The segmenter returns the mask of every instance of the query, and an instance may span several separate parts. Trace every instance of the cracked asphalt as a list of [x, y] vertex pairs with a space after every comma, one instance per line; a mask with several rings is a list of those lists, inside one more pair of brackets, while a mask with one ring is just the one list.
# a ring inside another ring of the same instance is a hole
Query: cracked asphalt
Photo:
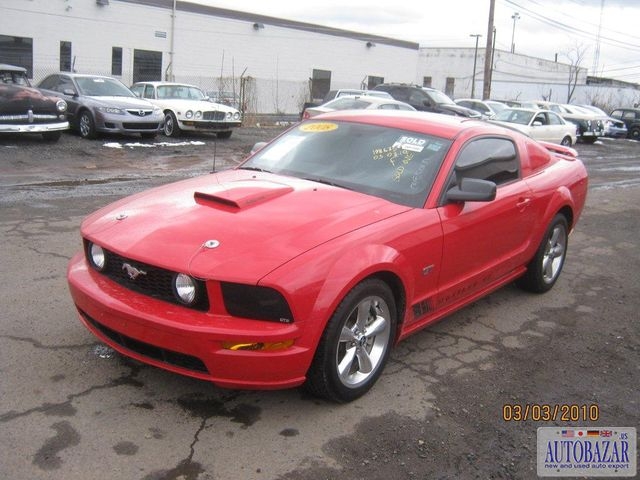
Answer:
[[[0, 265], [4, 280], [0, 285], [0, 479], [246, 480], [532, 479], [536, 477], [536, 428], [542, 426], [588, 426], [639, 427], [640, 341], [638, 325], [640, 270], [640, 142], [607, 139], [577, 148], [591, 175], [588, 205], [569, 243], [568, 259], [558, 284], [546, 295], [530, 295], [510, 285], [404, 341], [393, 352], [389, 365], [377, 385], [364, 398], [347, 405], [335, 405], [306, 396], [301, 390], [252, 392], [224, 390], [129, 360], [101, 344], [78, 322], [65, 281], [66, 263], [81, 246], [78, 228], [83, 217], [108, 202], [143, 189], [213, 170], [225, 168], [238, 163], [256, 142], [276, 136], [282, 128], [241, 128], [228, 140], [216, 142], [212, 136], [194, 136], [167, 142], [113, 136], [89, 142], [69, 134], [53, 145], [36, 138], [0, 137]], [[597, 405], [599, 416], [596, 421], [504, 421], [503, 405]]]

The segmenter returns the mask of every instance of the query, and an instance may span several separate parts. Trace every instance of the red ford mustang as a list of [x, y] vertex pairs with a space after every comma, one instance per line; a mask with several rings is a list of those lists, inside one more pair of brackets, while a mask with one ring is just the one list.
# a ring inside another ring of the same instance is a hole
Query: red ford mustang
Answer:
[[164, 186], [123, 199], [89, 216], [80, 227], [85, 249], [71, 260], [68, 271], [70, 290], [82, 322], [96, 337], [123, 354], [170, 371], [210, 381], [223, 387], [260, 389], [305, 386], [311, 393], [340, 402], [354, 400], [369, 390], [381, 374], [393, 345], [412, 333], [514, 280], [527, 291], [546, 292], [556, 283], [566, 257], [568, 236], [583, 210], [587, 189], [587, 172], [573, 149], [537, 142], [517, 132], [498, 126], [460, 118], [413, 112], [346, 112], [323, 115], [295, 126], [259, 150], [237, 168]]

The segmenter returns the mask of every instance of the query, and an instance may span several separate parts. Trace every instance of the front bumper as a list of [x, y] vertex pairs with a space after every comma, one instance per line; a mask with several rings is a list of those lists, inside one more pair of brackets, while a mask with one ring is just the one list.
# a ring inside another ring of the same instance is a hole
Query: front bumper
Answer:
[[138, 117], [127, 114], [121, 115], [107, 113], [97, 112], [95, 118], [96, 126], [96, 130], [105, 133], [160, 133], [163, 127], [164, 117], [162, 114], [145, 117]]
[[67, 130], [69, 128], [69, 124], [66, 120], [62, 122], [39, 124], [0, 124], [0, 133], [42, 133]]
[[[303, 383], [314, 352], [299, 345], [300, 329], [296, 324], [282, 324], [237, 318], [210, 312], [202, 312], [158, 300], [130, 291], [111, 281], [89, 267], [83, 254], [79, 253], [71, 259], [67, 273], [71, 295], [78, 310], [81, 322], [99, 339], [124, 355], [179, 374], [210, 381], [219, 386], [229, 388], [274, 389], [295, 387]], [[286, 349], [269, 351], [233, 350], [223, 347], [224, 342], [255, 342], [274, 343], [294, 339], [294, 345]]]
[[216, 132], [227, 131], [241, 126], [241, 122], [235, 122], [231, 121], [227, 122], [211, 121], [180, 120], [179, 118], [178, 123], [181, 130], [190, 131], [205, 131]]

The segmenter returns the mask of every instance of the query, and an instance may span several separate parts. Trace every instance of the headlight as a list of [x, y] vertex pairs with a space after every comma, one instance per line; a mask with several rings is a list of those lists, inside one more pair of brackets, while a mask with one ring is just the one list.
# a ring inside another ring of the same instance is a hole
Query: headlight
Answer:
[[235, 112], [233, 115], [233, 119], [236, 120], [240, 120], [241, 118], [240, 112]]
[[98, 107], [97, 109], [101, 112], [106, 113], [122, 115], [124, 115], [124, 110], [114, 107]]
[[197, 288], [195, 280], [191, 277], [185, 274], [179, 273], [174, 280], [174, 292], [179, 301], [186, 305], [190, 305], [194, 304], [196, 300]]
[[195, 118], [196, 120], [201, 118], [202, 117], [202, 113], [201, 111], [197, 111], [196, 113], [195, 111]]
[[193, 111], [189, 110], [185, 113], [185, 117], [188, 119], [191, 119], [193, 116]]
[[231, 120], [232, 116], [232, 112], [227, 112], [226, 114], [226, 118], [227, 120]]
[[65, 112], [67, 109], [67, 103], [63, 100], [61, 99], [57, 101], [56, 106], [57, 110], [60, 112]]
[[88, 256], [91, 264], [96, 270], [100, 271], [104, 271], [106, 264], [106, 256], [105, 252], [102, 247], [94, 243], [90, 243], [88, 247]]

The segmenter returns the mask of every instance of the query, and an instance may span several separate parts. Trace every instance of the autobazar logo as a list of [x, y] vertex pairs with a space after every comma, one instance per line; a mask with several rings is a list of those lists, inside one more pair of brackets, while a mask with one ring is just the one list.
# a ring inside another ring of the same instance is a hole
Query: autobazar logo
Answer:
[[540, 427], [537, 431], [537, 476], [546, 477], [579, 476], [584, 477], [635, 477], [637, 468], [636, 457], [637, 430], [633, 427], [599, 428], [595, 429], [575, 428], [560, 429], [556, 427]]

